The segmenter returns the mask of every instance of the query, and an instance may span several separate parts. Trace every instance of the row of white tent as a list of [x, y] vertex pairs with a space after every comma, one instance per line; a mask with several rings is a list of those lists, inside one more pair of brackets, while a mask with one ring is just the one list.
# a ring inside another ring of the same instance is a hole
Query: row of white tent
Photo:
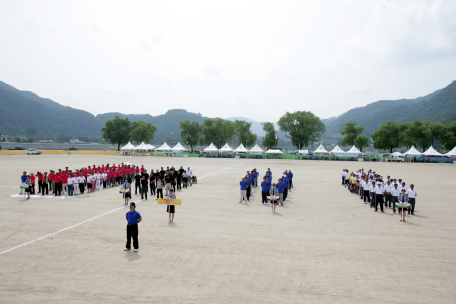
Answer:
[[145, 144], [144, 142], [137, 146], [132, 145], [129, 141], [128, 144], [121, 148], [122, 151], [140, 151], [145, 150], [166, 151], [170, 151], [179, 152], [186, 151], [188, 150], [179, 143], [181, 142], [179, 142], [172, 148], [168, 146], [166, 142], [161, 146], [158, 149], [154, 146], [149, 144]]
[[236, 149], [232, 149], [227, 143], [220, 149], [218, 149], [212, 142], [208, 147], [202, 150], [203, 152], [212, 153], [218, 152], [219, 153], [239, 153], [260, 154], [265, 153], [278, 154], [282, 154], [283, 152], [277, 149], [270, 149], [265, 152], [256, 144], [253, 148], [249, 150], [245, 148], [243, 144], [241, 143]]
[[312, 153], [315, 155], [326, 155], [330, 154], [337, 155], [359, 155], [361, 154], [361, 150], [360, 152], [354, 145], [350, 150], [346, 151], [343, 151], [337, 144], [336, 147], [334, 149], [328, 152], [323, 146], [323, 145], [319, 144], [321, 145]]
[[417, 150], [413, 145], [408, 151], [404, 153], [396, 152], [392, 153], [393, 156], [437, 156], [444, 157], [442, 156], [452, 157], [456, 156], [456, 148], [455, 146], [452, 150], [445, 154], [442, 154], [435, 150], [432, 146], [424, 152], [422, 153]]

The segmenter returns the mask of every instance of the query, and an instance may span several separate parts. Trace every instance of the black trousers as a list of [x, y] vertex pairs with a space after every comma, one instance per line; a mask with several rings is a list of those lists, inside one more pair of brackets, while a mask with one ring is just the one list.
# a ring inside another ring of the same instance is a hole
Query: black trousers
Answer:
[[42, 195], [46, 195], [44, 194], [48, 195], [49, 194], [48, 183], [43, 183], [41, 187], [42, 193]]
[[185, 177], [183, 177], [183, 187], [186, 188], [187, 188], [187, 178]]
[[135, 183], [135, 195], [137, 194], [137, 190], [139, 187], [139, 192], [141, 195], [141, 184], [136, 182]]
[[367, 201], [370, 203], [371, 202], [369, 192], [369, 190], [364, 190], [363, 193], [364, 198], [364, 202], [366, 202], [366, 197], [367, 199]]
[[409, 198], [410, 207], [412, 208], [408, 209], [408, 214], [412, 213], [412, 214], [414, 213], [415, 205], [415, 198]]
[[292, 180], [290, 178], [289, 183], [289, 188], [292, 188], [293, 186]]
[[84, 183], [79, 183], [79, 191], [82, 195], [84, 192]]
[[38, 180], [38, 193], [41, 193], [42, 192], [41, 187], [42, 189], [42, 180]]
[[174, 181], [171, 185], [171, 187], [173, 188], [174, 194], [176, 191], [176, 184]]
[[392, 197], [391, 201], [392, 199], [393, 212], [396, 212], [395, 208], [395, 204], [398, 200], [398, 197], [396, 196], [392, 196]]
[[268, 192], [262, 191], [262, 203], [267, 202], [267, 196]]
[[107, 181], [103, 181], [103, 187], [105, 190], [107, 183]]
[[145, 196], [145, 198], [147, 201], [148, 187], [147, 185], [142, 185], [141, 198], [142, 199], [144, 199], [144, 194]]
[[155, 187], [156, 189], [155, 184], [154, 182], [152, 183], [150, 183], [151, 195], [151, 196], [155, 196]]
[[62, 184], [63, 183], [55, 183], [55, 196], [61, 196]]
[[375, 208], [376, 212], [378, 209], [378, 204], [380, 204], [380, 208], [382, 212], [383, 210], [383, 194], [376, 194], [375, 197], [376, 197]]
[[33, 195], [35, 194], [35, 186], [36, 185], [32, 184], [30, 186], [30, 194]]
[[249, 201], [250, 195], [251, 187], [247, 186], [249, 187], [246, 187], [246, 195], [247, 201]]
[[163, 188], [158, 189], [157, 187], [157, 198], [163, 198]]
[[386, 193], [384, 195], [384, 199], [385, 207], [391, 207], [392, 199], [391, 201], [392, 196]]
[[128, 224], [126, 228], [127, 235], [127, 239], [126, 248], [130, 249], [131, 247], [131, 238], [133, 238], [133, 246], [136, 250], [137, 249], [139, 248], [138, 237], [138, 225], [136, 224]]
[[181, 190], [182, 189], [181, 185], [181, 181], [179, 180], [177, 180], [177, 189]]
[[345, 183], [345, 179], [346, 178], [342, 177], [342, 185], [346, 184]]
[[288, 188], [284, 188], [283, 196], [283, 200], [285, 201], [287, 197], [288, 193]]
[[375, 205], [376, 198], [376, 194], [375, 193], [371, 193], [371, 207], [374, 207]]

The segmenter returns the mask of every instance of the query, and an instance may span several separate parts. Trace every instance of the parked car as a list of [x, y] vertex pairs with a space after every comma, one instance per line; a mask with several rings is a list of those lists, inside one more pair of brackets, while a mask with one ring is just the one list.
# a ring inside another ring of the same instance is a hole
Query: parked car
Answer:
[[77, 148], [71, 147], [70, 146], [69, 150], [79, 150]]
[[39, 151], [35, 148], [29, 148], [26, 152], [27, 155], [38, 155], [42, 154], [42, 151]]

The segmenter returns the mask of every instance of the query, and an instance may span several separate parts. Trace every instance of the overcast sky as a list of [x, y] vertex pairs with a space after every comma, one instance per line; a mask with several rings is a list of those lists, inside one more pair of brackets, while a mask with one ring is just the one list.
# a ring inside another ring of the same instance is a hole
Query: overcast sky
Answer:
[[27, 90], [60, 103], [96, 114], [110, 112], [159, 115], [172, 108], [181, 108], [210, 117], [244, 116], [259, 121], [277, 121], [286, 111], [293, 112], [299, 110], [311, 111], [322, 118], [328, 118], [381, 99], [416, 98], [446, 86], [456, 79], [456, 0], [426, 1], [369, 1], [365, 0], [285, 1], [194, 1], [40, 1], [0, 0], [0, 80], [22, 90]]

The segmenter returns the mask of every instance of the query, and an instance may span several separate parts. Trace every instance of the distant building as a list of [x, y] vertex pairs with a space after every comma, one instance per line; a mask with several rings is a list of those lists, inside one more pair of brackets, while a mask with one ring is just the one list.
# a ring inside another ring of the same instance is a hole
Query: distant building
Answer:
[[70, 143], [74, 144], [78, 144], [82, 142], [79, 141], [79, 139], [70, 139]]

